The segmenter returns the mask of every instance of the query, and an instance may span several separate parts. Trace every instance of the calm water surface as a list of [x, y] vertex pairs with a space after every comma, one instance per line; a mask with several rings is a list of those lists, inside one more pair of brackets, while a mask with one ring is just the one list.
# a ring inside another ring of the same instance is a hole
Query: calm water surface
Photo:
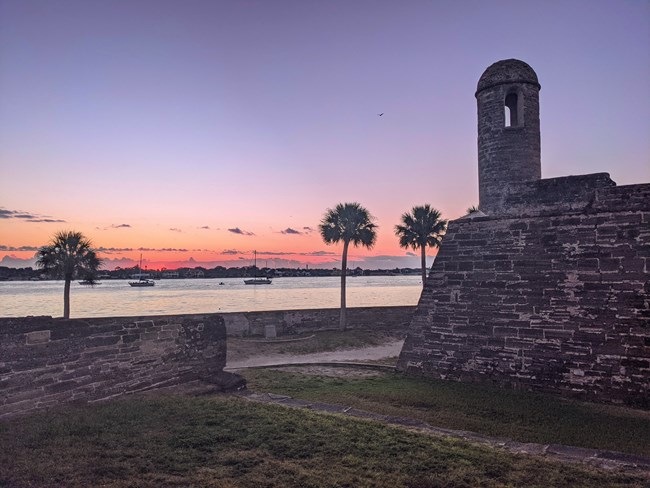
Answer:
[[[154, 287], [140, 288], [129, 287], [127, 280], [105, 280], [95, 287], [89, 287], [73, 282], [71, 289], [71, 317], [92, 317], [221, 312], [277, 310], [289, 309], [335, 308], [340, 305], [340, 277], [306, 277], [302, 278], [275, 278], [272, 285], [245, 286], [242, 278], [158, 280]], [[61, 316], [63, 311], [63, 281], [15, 282], [0, 282], [0, 317], [35, 315]], [[421, 278], [416, 276], [347, 277], [347, 303], [349, 307], [368, 306], [416, 305], [421, 291]]]

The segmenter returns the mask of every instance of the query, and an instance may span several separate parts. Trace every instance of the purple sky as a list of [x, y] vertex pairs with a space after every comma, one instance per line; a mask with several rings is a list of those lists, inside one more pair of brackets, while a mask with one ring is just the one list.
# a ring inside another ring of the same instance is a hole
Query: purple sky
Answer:
[[[430, 203], [451, 219], [463, 214], [465, 208], [478, 202], [475, 86], [484, 69], [497, 60], [514, 57], [526, 61], [537, 72], [541, 85], [542, 174], [547, 177], [607, 171], [619, 185], [650, 181], [650, 2], [646, 1], [218, 1], [0, 0], [0, 208], [48, 216], [90, 235], [99, 246], [206, 249], [214, 251], [264, 249], [302, 252], [341, 251], [323, 246], [316, 233], [280, 234], [283, 229], [315, 228], [325, 209], [343, 201], [359, 201], [375, 215], [381, 231], [375, 251], [356, 253], [361, 265], [368, 256], [385, 255], [399, 265], [418, 266], [418, 257], [406, 257], [391, 232], [401, 214], [416, 204]], [[0, 249], [43, 245], [60, 224], [0, 219]], [[228, 230], [236, 227], [254, 235], [236, 235]], [[196, 252], [195, 260], [208, 259]]]

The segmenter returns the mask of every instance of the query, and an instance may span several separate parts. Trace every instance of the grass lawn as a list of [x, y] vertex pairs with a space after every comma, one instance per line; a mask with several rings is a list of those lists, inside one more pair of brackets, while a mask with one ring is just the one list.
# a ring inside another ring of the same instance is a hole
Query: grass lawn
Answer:
[[567, 400], [554, 396], [500, 389], [493, 386], [408, 377], [391, 372], [368, 378], [341, 378], [322, 376], [311, 376], [266, 369], [242, 370], [251, 390], [284, 394], [311, 401], [320, 401], [349, 406], [382, 414], [415, 418], [439, 427], [472, 431], [490, 436], [507, 438], [523, 442], [552, 443], [625, 452], [650, 457], [650, 412], [646, 411]]
[[477, 447], [463, 442], [420, 435], [368, 421], [252, 403], [236, 398], [167, 396], [163, 397], [131, 397], [100, 405], [66, 408], [0, 423], [0, 486], [137, 487], [203, 486], [208, 487], [428, 487], [642, 487], [648, 481], [634, 475], [615, 474]]

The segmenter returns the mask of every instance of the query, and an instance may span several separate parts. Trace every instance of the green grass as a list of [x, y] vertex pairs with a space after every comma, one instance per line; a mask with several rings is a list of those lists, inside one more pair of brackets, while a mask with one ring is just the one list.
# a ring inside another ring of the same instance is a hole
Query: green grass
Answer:
[[415, 418], [439, 427], [472, 431], [490, 436], [507, 438], [523, 442], [552, 443], [617, 451], [650, 456], [650, 412], [567, 400], [554, 396], [500, 389], [492, 386], [409, 377], [397, 374], [387, 374], [366, 378], [336, 378], [321, 376], [310, 376], [273, 370], [246, 370], [241, 373], [247, 378], [248, 389], [283, 394], [311, 401], [320, 401], [349, 406], [382, 414]]
[[248, 402], [241, 399], [218, 397], [205, 398], [169, 397], [133, 397], [100, 405], [68, 408], [0, 423], [0, 486], [139, 487], [203, 486], [208, 487], [445, 487], [643, 487], [646, 480], [638, 476], [611, 473], [478, 447], [463, 442], [420, 435], [372, 422]]

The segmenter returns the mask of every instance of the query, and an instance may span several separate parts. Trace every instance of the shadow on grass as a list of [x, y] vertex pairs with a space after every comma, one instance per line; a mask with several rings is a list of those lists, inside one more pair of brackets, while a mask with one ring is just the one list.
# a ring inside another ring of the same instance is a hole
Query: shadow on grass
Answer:
[[555, 396], [501, 389], [492, 386], [403, 376], [397, 373], [361, 378], [336, 378], [284, 372], [276, 370], [248, 370], [240, 372], [246, 377], [250, 390], [284, 394], [311, 401], [319, 401], [349, 406], [386, 415], [409, 417], [423, 421], [437, 427], [471, 431], [490, 436], [513, 439], [521, 442], [552, 443], [591, 448], [618, 451], [650, 457], [650, 412], [622, 407], [609, 406], [563, 399]]
[[643, 486], [644, 480], [638, 476], [602, 472], [488, 449], [457, 441], [423, 436], [367, 421], [257, 404], [234, 398], [132, 397], [101, 405], [68, 408], [1, 423], [0, 486], [59, 486], [162, 487], [166, 486], [321, 487], [329, 486], [380, 487], [494, 487], [517, 486], [616, 487]]

